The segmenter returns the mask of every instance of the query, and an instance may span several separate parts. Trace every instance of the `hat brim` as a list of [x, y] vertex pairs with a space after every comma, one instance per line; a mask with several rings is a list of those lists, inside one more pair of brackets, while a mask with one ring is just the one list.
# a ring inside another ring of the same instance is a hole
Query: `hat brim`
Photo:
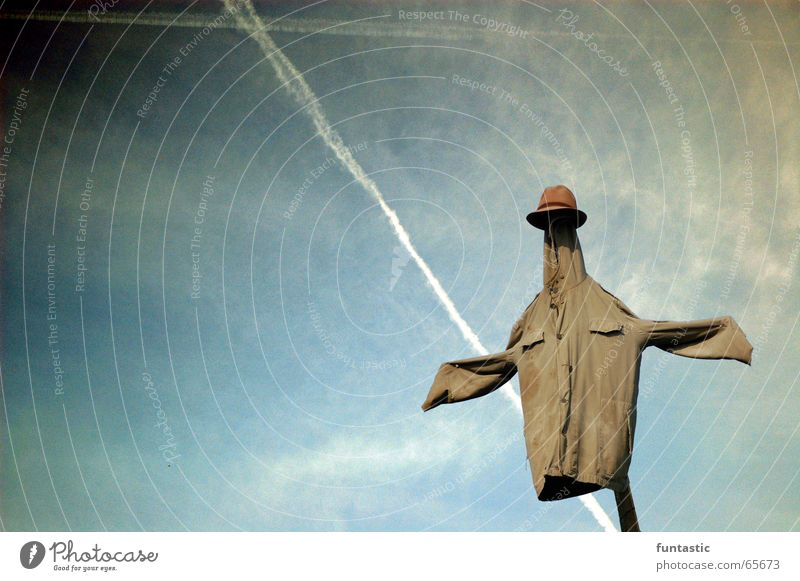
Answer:
[[576, 228], [580, 227], [587, 221], [587, 215], [582, 211], [577, 209], [563, 208], [558, 209], [534, 211], [528, 214], [526, 218], [531, 225], [542, 230], [547, 230], [548, 223], [558, 218], [569, 218], [573, 220]]

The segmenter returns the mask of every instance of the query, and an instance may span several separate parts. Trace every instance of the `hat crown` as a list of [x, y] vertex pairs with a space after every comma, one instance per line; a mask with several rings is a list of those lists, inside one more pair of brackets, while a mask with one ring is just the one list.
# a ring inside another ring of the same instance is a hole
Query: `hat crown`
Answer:
[[587, 218], [586, 213], [579, 209], [574, 195], [570, 189], [562, 185], [557, 185], [544, 188], [537, 209], [527, 215], [526, 219], [533, 226], [540, 229], [547, 229], [552, 220], [559, 218], [568, 218], [574, 221], [575, 227], [578, 228], [584, 224]]
[[547, 211], [561, 208], [577, 210], [577, 203], [574, 194], [566, 186], [560, 185], [546, 187], [540, 199], [537, 211]]

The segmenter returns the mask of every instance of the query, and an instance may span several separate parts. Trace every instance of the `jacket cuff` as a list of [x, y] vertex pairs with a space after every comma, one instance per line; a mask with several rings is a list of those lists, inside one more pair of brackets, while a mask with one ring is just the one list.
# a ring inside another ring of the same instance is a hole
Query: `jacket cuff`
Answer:
[[449, 375], [453, 365], [449, 363], [445, 363], [441, 365], [425, 401], [421, 406], [423, 411], [428, 411], [442, 404], [451, 403], [452, 399], [451, 393], [447, 386], [449, 383]]

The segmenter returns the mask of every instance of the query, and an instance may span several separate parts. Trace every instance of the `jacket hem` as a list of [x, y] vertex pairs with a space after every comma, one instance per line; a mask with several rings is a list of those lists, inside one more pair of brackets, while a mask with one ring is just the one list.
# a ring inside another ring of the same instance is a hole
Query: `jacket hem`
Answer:
[[556, 468], [551, 468], [540, 478], [534, 478], [534, 486], [539, 501], [555, 501], [590, 494], [604, 488], [618, 492], [622, 492], [628, 488], [629, 480], [627, 476], [621, 477], [612, 477], [602, 474], [589, 475], [579, 474], [567, 474]]

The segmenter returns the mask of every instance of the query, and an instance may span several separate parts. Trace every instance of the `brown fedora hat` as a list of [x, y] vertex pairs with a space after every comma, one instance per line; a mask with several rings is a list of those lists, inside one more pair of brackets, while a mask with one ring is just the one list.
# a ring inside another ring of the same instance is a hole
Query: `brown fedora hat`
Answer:
[[548, 223], [557, 217], [569, 217], [574, 219], [576, 228], [582, 226], [587, 219], [587, 215], [582, 211], [577, 208], [577, 203], [574, 194], [566, 187], [562, 185], [558, 185], [545, 188], [538, 205], [537, 210], [528, 214], [526, 219], [533, 226], [543, 230], [547, 229]]

